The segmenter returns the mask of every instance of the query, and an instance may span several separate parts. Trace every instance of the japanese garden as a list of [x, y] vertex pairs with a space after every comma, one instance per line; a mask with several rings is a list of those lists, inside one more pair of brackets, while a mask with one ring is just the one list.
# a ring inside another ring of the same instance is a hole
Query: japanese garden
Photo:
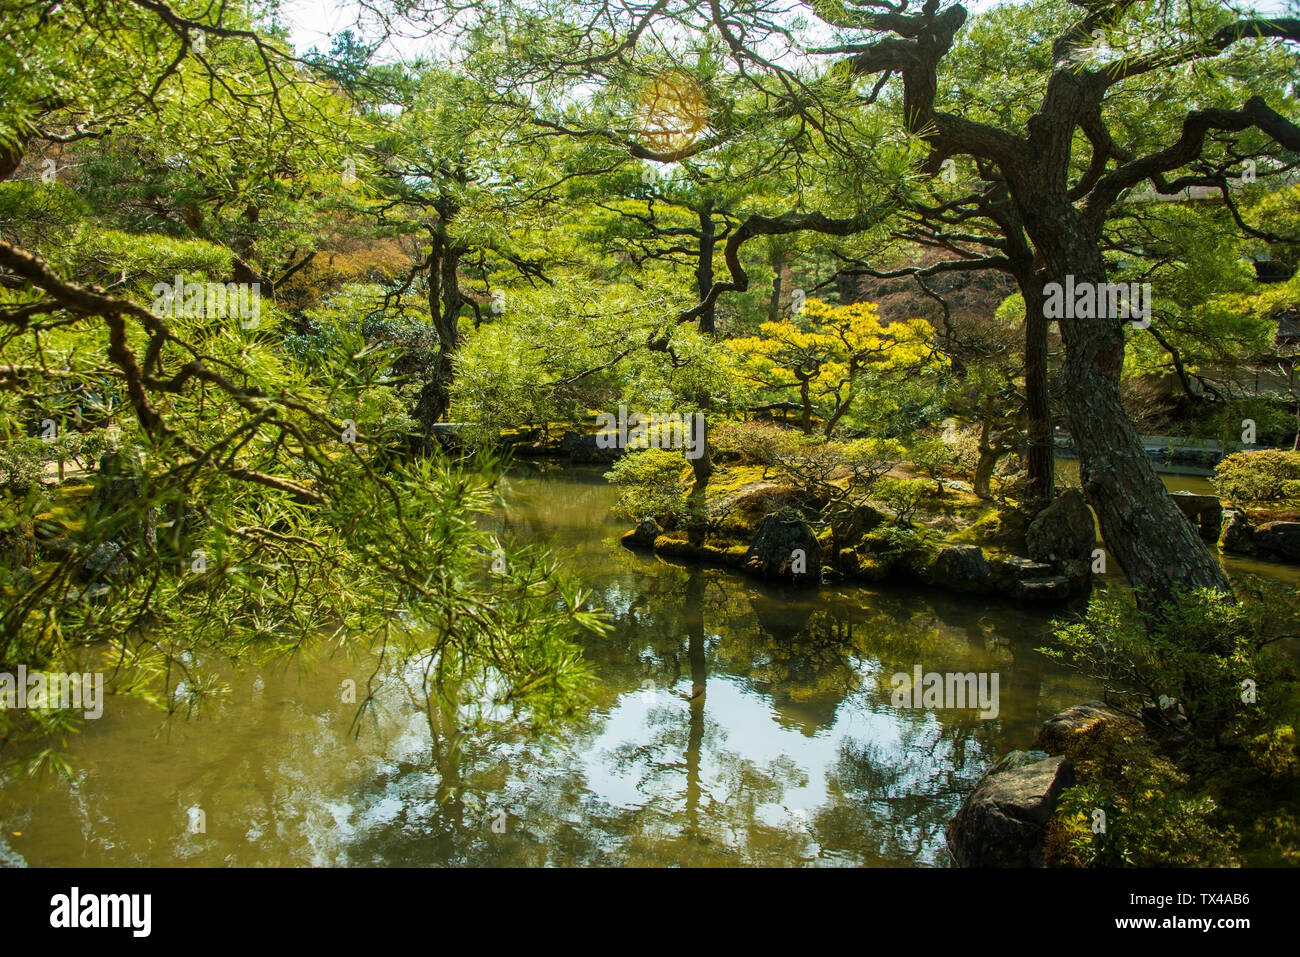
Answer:
[[529, 866], [1294, 867], [1300, 862], [1300, 16], [1295, 1], [954, 0], [0, 0], [0, 866]]

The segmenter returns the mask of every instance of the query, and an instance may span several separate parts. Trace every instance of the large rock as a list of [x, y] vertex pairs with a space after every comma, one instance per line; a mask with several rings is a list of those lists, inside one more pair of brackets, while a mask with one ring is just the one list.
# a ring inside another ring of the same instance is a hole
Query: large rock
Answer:
[[1198, 526], [1199, 534], [1203, 540], [1215, 542], [1219, 540], [1223, 518], [1223, 511], [1221, 503], [1217, 496], [1196, 494], [1180, 490], [1172, 495], [1173, 500], [1186, 517]]
[[987, 772], [964, 802], [947, 829], [948, 845], [955, 861], [960, 867], [1040, 867], [1042, 860], [1045, 828], [1063, 791], [1076, 782], [1073, 767], [1066, 757], [1050, 757], [1041, 752], [1016, 752], [1006, 756]]
[[1254, 538], [1255, 534], [1255, 529], [1243, 511], [1237, 510], [1230, 510], [1227, 514], [1227, 520], [1222, 530], [1219, 544], [1222, 550], [1235, 553], [1253, 554], [1255, 550]]
[[611, 462], [623, 454], [623, 450], [619, 448], [600, 448], [597, 443], [597, 435], [580, 433], [572, 431], [564, 431], [560, 441], [560, 450], [575, 462]]
[[871, 532], [885, 521], [887, 516], [880, 509], [867, 504], [858, 504], [840, 514], [836, 515], [832, 522], [836, 542], [839, 547], [851, 547], [857, 545], [867, 533]]
[[970, 533], [974, 536], [973, 541], [985, 547], [1019, 553], [1026, 552], [1026, 537], [1030, 519], [1022, 510], [1010, 508], [1004, 508], [982, 519], [971, 528]]
[[974, 545], [948, 546], [941, 550], [925, 574], [930, 584], [959, 592], [982, 593], [990, 590], [992, 583], [990, 567], [981, 548]]
[[78, 572], [78, 579], [83, 582], [121, 581], [125, 577], [128, 571], [128, 560], [124, 549], [117, 542], [109, 541], [100, 544], [88, 553]]
[[653, 548], [655, 540], [665, 532], [653, 518], [647, 517], [642, 519], [634, 529], [623, 536], [620, 542], [625, 546], [631, 548]]
[[1061, 602], [1069, 598], [1072, 588], [1070, 581], [1063, 575], [1042, 578], [1022, 579], [1016, 582], [1010, 591], [1011, 596], [1028, 602]]
[[1082, 752], [1093, 746], [1107, 728], [1117, 728], [1127, 733], [1141, 734], [1142, 727], [1139, 721], [1100, 702], [1093, 701], [1071, 707], [1053, 716], [1042, 725], [1034, 742], [1035, 747], [1052, 754], [1068, 756], [1077, 760]]
[[1254, 542], [1257, 553], [1262, 556], [1292, 562], [1300, 562], [1300, 522], [1268, 522], [1255, 529]]
[[429, 435], [436, 440], [443, 449], [449, 451], [454, 451], [462, 447], [464, 434], [468, 431], [467, 423], [453, 422], [435, 422], [428, 426]]
[[815, 584], [820, 581], [821, 549], [814, 530], [791, 510], [783, 509], [764, 518], [745, 555], [744, 568], [764, 577], [784, 580], [799, 584]]
[[1068, 599], [1072, 592], [1072, 586], [1064, 576], [1056, 574], [1056, 567], [1050, 563], [1036, 562], [1025, 557], [1012, 555], [993, 558], [990, 563], [995, 588], [1000, 593], [1028, 602], [1059, 602]]
[[1081, 490], [1070, 488], [1036, 516], [1027, 529], [1026, 539], [1029, 555], [1034, 561], [1052, 563], [1072, 582], [1087, 580], [1091, 572], [1092, 553], [1096, 545], [1094, 517], [1085, 502]]

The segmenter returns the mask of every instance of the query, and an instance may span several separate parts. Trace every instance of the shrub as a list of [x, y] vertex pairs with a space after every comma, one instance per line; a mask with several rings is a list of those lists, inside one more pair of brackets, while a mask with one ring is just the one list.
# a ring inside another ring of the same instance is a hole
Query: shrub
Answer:
[[956, 462], [956, 471], [961, 475], [967, 478], [973, 478], [980, 459], [980, 426], [971, 426], [959, 430], [947, 443]]
[[961, 451], [954, 442], [938, 437], [926, 436], [913, 443], [908, 451], [908, 458], [917, 469], [930, 477], [942, 489], [941, 477], [952, 477], [960, 473], [962, 465]]
[[782, 450], [788, 447], [793, 436], [790, 431], [772, 423], [759, 421], [720, 421], [713, 426], [709, 438], [714, 453], [719, 461], [733, 461], [741, 464], [771, 466], [777, 464], [781, 456]]
[[1281, 450], [1258, 450], [1231, 454], [1224, 458], [1216, 467], [1213, 482], [1220, 495], [1238, 504], [1300, 504], [1300, 452]]
[[800, 494], [800, 506], [807, 520], [823, 525], [844, 513], [866, 497], [877, 481], [903, 459], [903, 447], [898, 441], [869, 438], [842, 444], [817, 437], [788, 433], [777, 449], [777, 463], [765, 469], [765, 477], [772, 477], [797, 489]]
[[[1263, 719], [1259, 706], [1242, 702], [1242, 681], [1250, 680], [1263, 685], [1261, 669], [1279, 664], [1258, 648], [1258, 636], [1246, 604], [1205, 590], [1183, 595], [1145, 616], [1138, 613], [1131, 598], [1122, 600], [1109, 591], [1094, 598], [1083, 621], [1056, 627], [1054, 646], [1043, 652], [1104, 683], [1108, 693], [1134, 695], [1146, 702], [1174, 701], [1193, 730], [1211, 739], [1232, 726]], [[1179, 721], [1168, 708], [1166, 720]]]
[[1121, 773], [1106, 781], [1077, 785], [1063, 792], [1045, 838], [1045, 863], [1049, 866], [1144, 867], [1235, 866], [1241, 863], [1238, 853], [1239, 839], [1233, 827], [1216, 827], [1217, 803], [1209, 796], [1187, 793], [1188, 778], [1170, 762], [1147, 750], [1131, 754]]
[[872, 490], [872, 498], [888, 506], [896, 512], [896, 524], [903, 526], [910, 526], [917, 510], [932, 492], [928, 482], [920, 479], [882, 479], [875, 484]]
[[660, 449], [646, 449], [628, 453], [617, 461], [605, 477], [619, 489], [619, 497], [613, 507], [615, 514], [634, 521], [651, 516], [668, 529], [688, 519], [692, 513], [684, 477], [685, 461], [680, 452]]
[[[1122, 600], [1107, 592], [1093, 598], [1084, 620], [1055, 628], [1056, 647], [1042, 650], [1103, 683], [1111, 703], [1144, 721], [1146, 734], [1109, 736], [1083, 754], [1069, 754], [1079, 771], [1079, 784], [1065, 793], [1047, 834], [1048, 862], [1072, 866], [1281, 864], [1296, 861], [1300, 829], [1292, 825], [1300, 811], [1300, 759], [1295, 732], [1300, 712], [1300, 687], [1294, 662], [1271, 645], [1295, 631], [1300, 609], [1295, 592], [1282, 583], [1242, 580], [1235, 598], [1204, 590], [1186, 594], [1139, 614], [1131, 595]], [[1106, 812], [1106, 830], [1094, 832], [1089, 823], [1096, 808]]]

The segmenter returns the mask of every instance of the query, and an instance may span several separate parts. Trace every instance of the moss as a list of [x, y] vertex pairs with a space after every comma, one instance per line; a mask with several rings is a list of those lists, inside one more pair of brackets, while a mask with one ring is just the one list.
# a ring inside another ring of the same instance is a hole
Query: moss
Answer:
[[744, 557], [748, 550], [748, 546], [728, 543], [706, 538], [696, 530], [679, 530], [658, 536], [654, 543], [654, 550], [657, 554], [665, 556], [711, 562], [736, 567], [743, 565]]
[[78, 532], [83, 529], [87, 512], [95, 487], [89, 483], [66, 483], [58, 488], [49, 507], [34, 516], [34, 524], [45, 537], [65, 535], [70, 532]]
[[822, 555], [829, 555], [833, 554], [835, 542], [834, 533], [831, 528], [827, 528], [815, 537], [821, 549]]
[[771, 481], [764, 478], [764, 466], [734, 464], [716, 469], [706, 484], [707, 499], [711, 502], [719, 500], [748, 486]]
[[885, 556], [874, 554], [868, 554], [858, 556], [857, 576], [864, 581], [875, 583], [885, 582], [892, 574], [894, 569], [894, 560]]
[[728, 545], [706, 541], [701, 548], [701, 554], [711, 560], [733, 567], [738, 567], [744, 563], [745, 556], [749, 550], [747, 545]]
[[1025, 537], [1029, 523], [1028, 517], [1019, 510], [990, 507], [984, 502], [984, 510], [971, 526], [949, 537], [950, 542], [956, 544], [976, 544], [987, 549], [1002, 550], [1023, 555], [1026, 549]]
[[1098, 715], [1065, 731], [1050, 731], [1046, 728], [1041, 730], [1034, 745], [1050, 753], [1064, 755], [1073, 763], [1081, 778], [1105, 778], [1122, 775], [1124, 762], [1142, 739], [1143, 731], [1138, 722], [1122, 718]]
[[749, 544], [764, 518], [789, 502], [796, 493], [794, 489], [779, 485], [763, 477], [764, 469], [760, 466], [735, 465], [717, 470], [705, 486], [705, 502], [708, 513], [719, 520], [713, 533], [729, 542]]
[[925, 500], [922, 510], [928, 513], [962, 517], [977, 516], [988, 510], [989, 506], [987, 500], [982, 499], [970, 492], [952, 489], [947, 489], [940, 495], [932, 495]]
[[665, 532], [654, 539], [654, 546], [656, 549], [673, 546], [674, 545], [688, 542], [690, 537], [689, 531], [684, 529]]

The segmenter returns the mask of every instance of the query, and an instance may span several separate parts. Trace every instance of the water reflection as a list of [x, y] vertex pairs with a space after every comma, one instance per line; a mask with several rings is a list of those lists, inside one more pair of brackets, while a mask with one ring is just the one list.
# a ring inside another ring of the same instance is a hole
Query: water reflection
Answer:
[[[808, 592], [766, 587], [719, 569], [679, 566], [620, 548], [622, 525], [607, 514], [612, 497], [598, 472], [514, 476], [503, 531], [552, 542], [567, 567], [585, 580], [615, 622], [612, 634], [584, 646], [598, 680], [593, 710], [558, 740], [540, 740], [513, 729], [463, 730], [447, 715], [428, 720], [418, 696], [398, 682], [389, 682], [356, 738], [348, 732], [354, 709], [338, 700], [341, 681], [367, 677], [369, 663], [326, 658], [289, 669], [232, 674], [230, 697], [204, 718], [161, 725], [157, 713], [118, 701], [76, 741], [74, 779], [9, 780], [0, 794], [0, 823], [12, 855], [44, 865], [439, 865], [627, 864], [632, 865], [945, 865], [943, 827], [993, 754], [1029, 744], [1039, 723], [1055, 710], [1095, 695], [1095, 690], [1036, 653], [1051, 617], [1045, 612], [918, 591], [829, 588]], [[997, 671], [1001, 677], [1000, 714], [985, 722], [972, 710], [905, 710], [891, 706], [889, 677], [919, 664], [927, 671]], [[204, 831], [189, 827], [192, 808], [203, 810]]]

